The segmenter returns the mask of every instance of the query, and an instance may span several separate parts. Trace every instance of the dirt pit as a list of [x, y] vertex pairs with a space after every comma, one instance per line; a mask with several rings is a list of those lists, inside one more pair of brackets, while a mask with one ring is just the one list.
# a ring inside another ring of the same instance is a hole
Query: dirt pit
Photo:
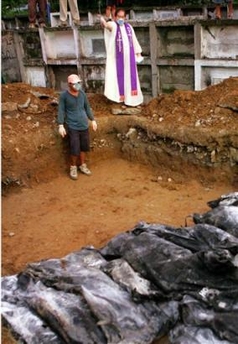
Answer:
[[[101, 95], [88, 95], [93, 110], [98, 122], [98, 133], [91, 133], [91, 151], [87, 157], [92, 176], [80, 174], [77, 181], [70, 180], [68, 176], [67, 144], [58, 136], [56, 123], [58, 94], [54, 90], [34, 87], [24, 84], [15, 84], [3, 85], [2, 96], [2, 276], [19, 273], [29, 263], [44, 259], [58, 258], [88, 245], [102, 247], [116, 234], [133, 228], [139, 221], [184, 226], [186, 217], [195, 212], [202, 213], [208, 210], [207, 201], [218, 198], [222, 194], [237, 190], [237, 170], [236, 153], [238, 146], [238, 78], [230, 78], [222, 83], [200, 92], [177, 91], [172, 95], [161, 95], [142, 107], [141, 116], [128, 116], [112, 115], [112, 107], [116, 106]], [[207, 160], [206, 164], [193, 164], [190, 157], [184, 155], [184, 151], [173, 149], [172, 140], [176, 140], [188, 147], [188, 132], [193, 133], [190, 145], [206, 147], [206, 152], [219, 151], [215, 143], [219, 145], [223, 160], [218, 153], [215, 161]], [[7, 344], [16, 342], [8, 330], [3, 329], [2, 341]], [[160, 137], [170, 138], [170, 147], [158, 143], [152, 133]], [[225, 154], [230, 146], [233, 150], [231, 156]], [[146, 141], [141, 135], [142, 131], [148, 134]], [[132, 137], [127, 133], [133, 128]]]

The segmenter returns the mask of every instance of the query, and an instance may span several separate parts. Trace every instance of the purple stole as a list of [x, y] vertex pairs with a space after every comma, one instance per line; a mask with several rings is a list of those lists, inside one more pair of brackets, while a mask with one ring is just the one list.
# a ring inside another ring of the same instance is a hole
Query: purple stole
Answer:
[[[116, 60], [117, 78], [119, 90], [120, 98], [121, 101], [123, 101], [125, 97], [124, 84], [124, 53], [122, 36], [121, 32], [120, 25], [116, 23], [117, 24], [116, 41]], [[128, 23], [124, 23], [124, 24], [129, 42], [129, 46], [130, 52], [129, 50], [130, 58], [130, 75], [131, 95], [133, 96], [138, 94], [137, 85], [137, 75], [136, 66], [135, 55], [132, 37], [132, 31], [131, 27]]]

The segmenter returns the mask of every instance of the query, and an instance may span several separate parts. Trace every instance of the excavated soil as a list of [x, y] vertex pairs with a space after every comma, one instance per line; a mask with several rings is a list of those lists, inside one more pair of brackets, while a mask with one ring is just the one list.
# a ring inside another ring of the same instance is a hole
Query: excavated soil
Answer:
[[[237, 175], [238, 123], [238, 78], [229, 78], [223, 82], [199, 92], [185, 91], [177, 91], [170, 95], [161, 95], [142, 106], [140, 115], [113, 115], [112, 110], [116, 106], [102, 95], [89, 94], [88, 97], [98, 123], [98, 129], [96, 133], [91, 132], [91, 150], [87, 158], [92, 173], [90, 177], [80, 174], [77, 181], [70, 180], [68, 176], [68, 153], [67, 140], [62, 140], [58, 133], [56, 124], [58, 93], [51, 89], [33, 87], [20, 83], [2, 85], [2, 275], [10, 275], [20, 272], [28, 263], [55, 257], [61, 257], [84, 246], [90, 245], [101, 247], [116, 234], [133, 228], [136, 223], [142, 220], [151, 223], [161, 223], [184, 227], [186, 217], [194, 212], [204, 212], [208, 210], [207, 201], [214, 199], [225, 193], [237, 191], [238, 179]], [[2, 343], [16, 343], [10, 332], [4, 328], [2, 332]]]

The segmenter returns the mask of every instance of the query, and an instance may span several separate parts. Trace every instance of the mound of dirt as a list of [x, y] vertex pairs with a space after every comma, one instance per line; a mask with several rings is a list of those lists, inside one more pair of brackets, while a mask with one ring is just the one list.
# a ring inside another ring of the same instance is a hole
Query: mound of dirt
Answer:
[[145, 108], [145, 115], [149, 117], [153, 122], [164, 121], [166, 125], [170, 126], [175, 130], [181, 125], [188, 127], [200, 126], [215, 132], [218, 132], [223, 129], [230, 130], [236, 129], [238, 114], [238, 78], [230, 78], [219, 84], [207, 88], [201, 91], [176, 91], [170, 95], [161, 95], [151, 101]]
[[[54, 177], [59, 166], [63, 166], [65, 162], [62, 158], [61, 142], [57, 132], [56, 118], [59, 93], [52, 89], [31, 86], [23, 83], [14, 83], [2, 85], [2, 178], [4, 190], [10, 186], [15, 185], [29, 186], [35, 181], [47, 181]], [[238, 147], [238, 78], [230, 78], [217, 85], [211, 86], [202, 91], [177, 91], [169, 95], [163, 94], [153, 99], [147, 104], [142, 106], [140, 118], [151, 127], [174, 137], [178, 133], [180, 137], [185, 135], [181, 128], [188, 130], [197, 142], [201, 141], [206, 129], [206, 137], [218, 136], [223, 132], [226, 138], [232, 135], [232, 143], [235, 139]], [[99, 94], [87, 94], [96, 118], [100, 121], [101, 133], [102, 133], [105, 121], [114, 120], [115, 116], [111, 113], [115, 104]], [[95, 139], [94, 145], [102, 146], [105, 142], [105, 137]], [[129, 116], [124, 116], [122, 129]], [[44, 168], [50, 164], [51, 168]]]

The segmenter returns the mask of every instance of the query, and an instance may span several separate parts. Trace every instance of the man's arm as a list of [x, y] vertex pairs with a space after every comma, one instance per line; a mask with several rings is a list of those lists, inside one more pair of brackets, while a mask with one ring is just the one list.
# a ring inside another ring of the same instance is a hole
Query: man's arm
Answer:
[[58, 109], [58, 115], [57, 120], [58, 124], [64, 124], [65, 116], [65, 98], [64, 93], [61, 93], [60, 95]]
[[93, 112], [89, 103], [89, 101], [87, 97], [86, 93], [81, 91], [83, 93], [84, 99], [84, 108], [88, 118], [92, 121], [94, 120], [94, 116]]
[[93, 131], [96, 131], [97, 129], [97, 123], [94, 117], [94, 115], [89, 103], [88, 99], [86, 94], [84, 92], [84, 107], [87, 115], [90, 120], [91, 120], [92, 124]]
[[112, 31], [112, 22], [109, 21], [109, 22], [106, 21], [103, 16], [100, 16], [100, 22], [103, 28], [108, 29], [106, 30]]
[[67, 134], [65, 128], [64, 128], [65, 110], [65, 102], [64, 95], [65, 94], [61, 93], [59, 101], [58, 114], [58, 116], [57, 121], [59, 126], [58, 129], [59, 134], [64, 138], [66, 135]]

